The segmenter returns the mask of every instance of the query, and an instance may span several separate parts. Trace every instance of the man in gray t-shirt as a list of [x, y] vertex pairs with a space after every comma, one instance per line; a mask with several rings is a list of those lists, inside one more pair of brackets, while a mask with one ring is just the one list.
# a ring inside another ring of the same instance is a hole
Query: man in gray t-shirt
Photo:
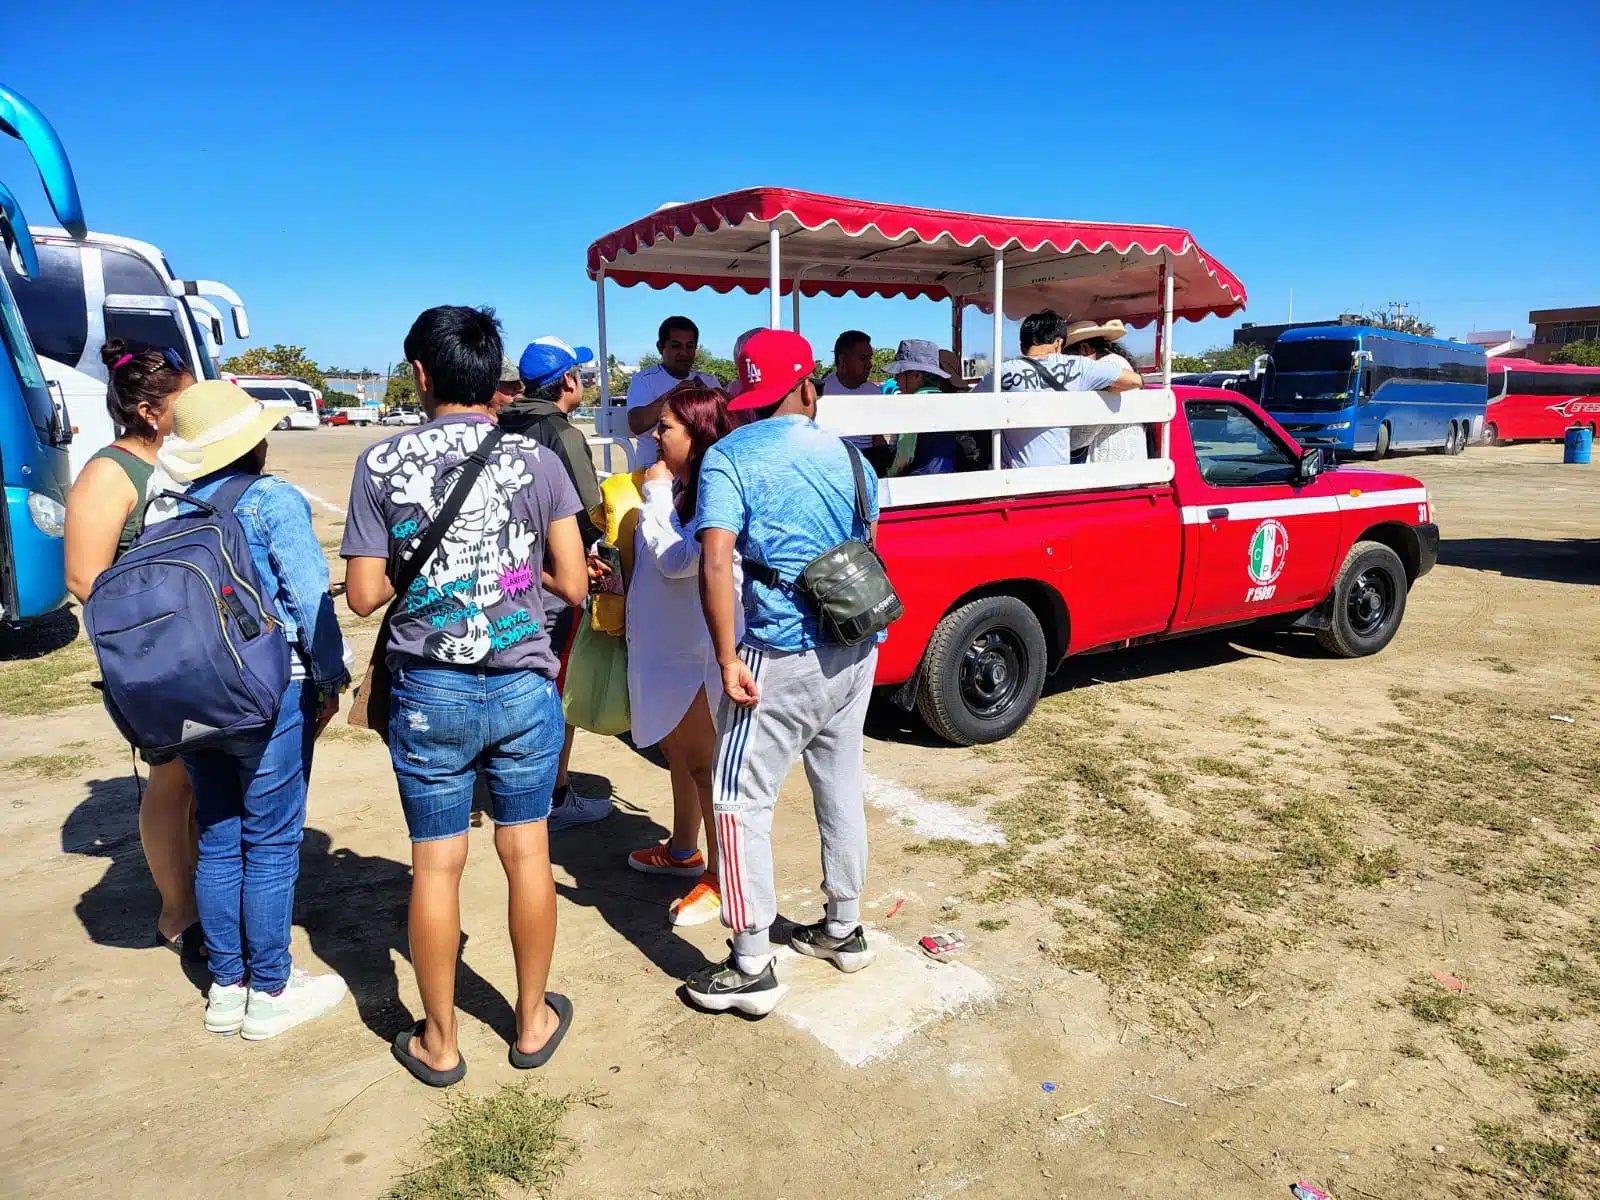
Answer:
[[[553, 679], [560, 667], [549, 638], [541, 584], [546, 532], [553, 520], [577, 515], [583, 508], [564, 467], [551, 453], [520, 435], [505, 435], [479, 477], [451, 529], [408, 592], [393, 623], [388, 648], [390, 662], [532, 670]], [[487, 415], [451, 414], [372, 445], [357, 461], [341, 554], [344, 558], [381, 558], [393, 563], [408, 555], [442, 504], [464, 461], [495, 426]]]

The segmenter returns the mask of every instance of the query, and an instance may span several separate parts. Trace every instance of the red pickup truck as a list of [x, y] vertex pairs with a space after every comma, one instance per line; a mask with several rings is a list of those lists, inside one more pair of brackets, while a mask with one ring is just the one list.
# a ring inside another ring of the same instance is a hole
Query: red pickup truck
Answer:
[[[991, 371], [988, 389], [946, 396], [825, 396], [817, 420], [845, 436], [959, 431], [993, 439], [984, 470], [882, 481], [878, 549], [906, 608], [878, 654], [877, 681], [949, 741], [966, 744], [1004, 739], [1033, 711], [1047, 674], [1068, 655], [1272, 618], [1291, 619], [1339, 656], [1374, 654], [1391, 640], [1403, 616], [1408, 589], [1437, 559], [1438, 537], [1425, 490], [1412, 478], [1366, 470], [1324, 468], [1321, 450], [1303, 450], [1256, 405], [1236, 392], [1198, 387], [1152, 387], [1111, 396], [1087, 392], [1001, 390], [1002, 371]], [[592, 243], [587, 266], [597, 286], [601, 362], [606, 360], [605, 284], [768, 293], [770, 326], [781, 326], [783, 294], [793, 301], [792, 327], [799, 330], [801, 296], [850, 294], [950, 301], [952, 350], [960, 362], [966, 310], [974, 306], [992, 315], [988, 364], [1001, 362], [1004, 322], [1039, 310], [1155, 328], [1159, 382], [1171, 383], [1171, 323], [1240, 311], [1244, 287], [1185, 230], [1175, 227], [999, 217], [852, 200], [778, 188], [755, 188], [662, 208]], [[1008, 466], [1000, 449], [1007, 430], [1144, 425], [1148, 455], [1135, 461]], [[609, 447], [629, 443], [627, 417], [603, 371], [596, 432]]]
[[1439, 536], [1424, 487], [1410, 477], [1353, 467], [1322, 470], [1320, 450], [1303, 451], [1265, 412], [1236, 392], [1179, 386], [1169, 446], [1175, 478], [1167, 485], [1049, 494], [935, 507], [885, 509], [877, 545], [907, 610], [880, 650], [877, 683], [896, 687], [903, 707], [915, 707], [936, 734], [960, 745], [994, 741], [1013, 733], [1035, 706], [1047, 675], [1067, 656], [1292, 614], [1332, 653], [1349, 658], [1375, 653], [1391, 641], [1403, 617], [1409, 586], [1436, 563]]

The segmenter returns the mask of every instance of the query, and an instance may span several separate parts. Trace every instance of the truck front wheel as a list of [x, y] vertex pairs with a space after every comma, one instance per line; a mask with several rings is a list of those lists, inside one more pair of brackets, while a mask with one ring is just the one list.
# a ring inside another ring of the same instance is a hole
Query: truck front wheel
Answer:
[[923, 657], [924, 674], [917, 701], [918, 712], [935, 734], [959, 746], [994, 742], [1010, 736], [1032, 712], [1043, 689], [1047, 650], [1042, 628], [1031, 607], [1011, 595], [979, 598], [948, 613], [936, 628]]
[[1339, 573], [1331, 599], [1330, 627], [1316, 632], [1317, 640], [1323, 648], [1340, 657], [1362, 657], [1376, 653], [1388, 645], [1399, 628], [1405, 610], [1408, 584], [1404, 566], [1396, 552], [1381, 542], [1363, 541], [1355, 544], [1349, 552]]

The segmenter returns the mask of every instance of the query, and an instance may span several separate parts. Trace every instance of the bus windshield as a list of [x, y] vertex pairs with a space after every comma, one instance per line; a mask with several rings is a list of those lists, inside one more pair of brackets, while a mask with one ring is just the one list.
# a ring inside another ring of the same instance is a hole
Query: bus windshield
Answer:
[[0, 277], [0, 339], [7, 357], [15, 367], [22, 392], [25, 397], [31, 421], [42, 442], [51, 443], [55, 415], [54, 406], [42, 371], [18, 309], [4, 279]]
[[1273, 411], [1339, 411], [1355, 401], [1353, 356], [1358, 344], [1352, 339], [1279, 342], [1273, 349], [1272, 362], [1274, 377], [1270, 403], [1266, 406]]

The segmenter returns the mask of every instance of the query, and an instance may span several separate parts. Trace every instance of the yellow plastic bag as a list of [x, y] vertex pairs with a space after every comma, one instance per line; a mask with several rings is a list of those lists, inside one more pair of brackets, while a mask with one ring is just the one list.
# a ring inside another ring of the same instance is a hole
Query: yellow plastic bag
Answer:
[[590, 621], [581, 621], [567, 664], [562, 701], [567, 723], [600, 735], [613, 736], [627, 731], [632, 724], [628, 689], [626, 643], [623, 638], [599, 632]]
[[602, 504], [595, 522], [604, 530], [606, 542], [618, 549], [623, 569], [622, 592], [596, 594], [591, 605], [591, 622], [597, 631], [621, 637], [625, 631], [625, 589], [632, 572], [634, 557], [634, 536], [642, 503], [642, 488], [645, 470], [641, 469], [628, 474], [613, 474], [601, 482]]

